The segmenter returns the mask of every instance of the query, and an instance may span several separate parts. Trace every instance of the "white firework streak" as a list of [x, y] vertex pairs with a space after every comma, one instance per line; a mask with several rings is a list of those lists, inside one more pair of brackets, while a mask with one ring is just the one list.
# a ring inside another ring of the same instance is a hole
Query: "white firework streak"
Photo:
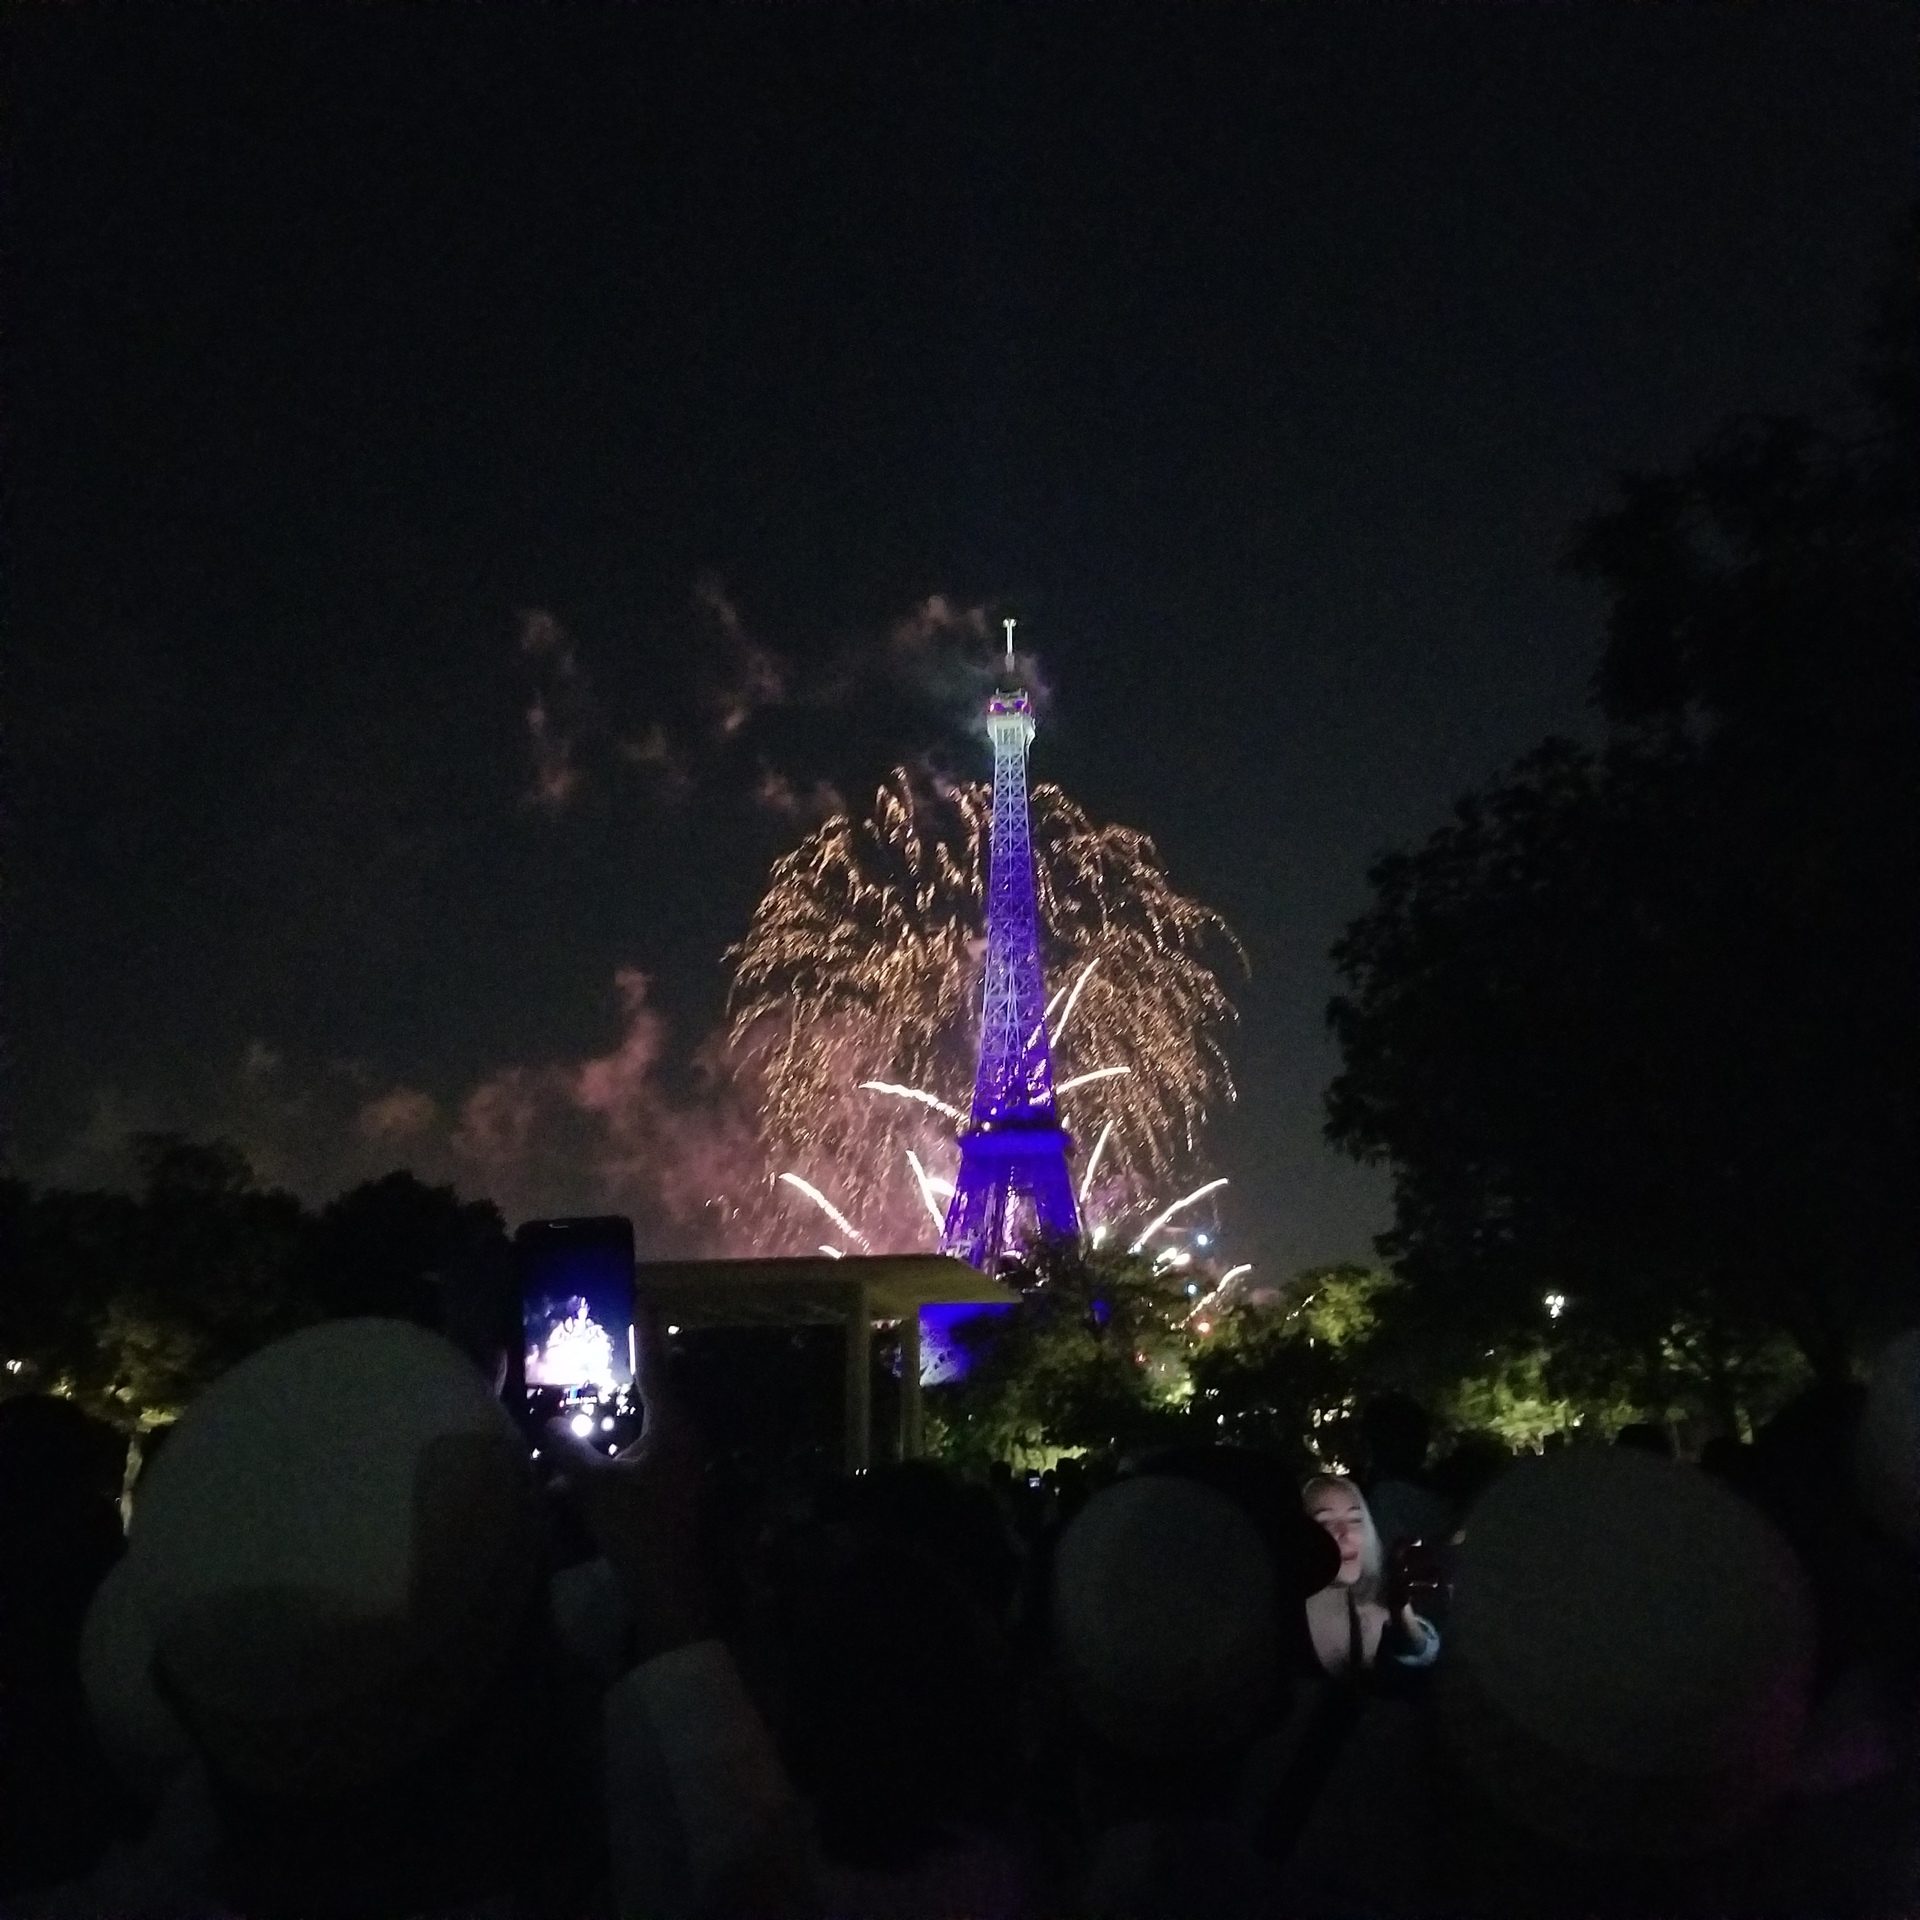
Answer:
[[1130, 1076], [1133, 1070], [1124, 1064], [1091, 1070], [1074, 1076], [1058, 1085], [1055, 1090], [1057, 1098], [1077, 1088], [1090, 1083], [1116, 1077]]
[[817, 1248], [821, 1254], [831, 1259], [838, 1260], [846, 1257], [843, 1249], [823, 1243]]
[[1183, 1324], [1191, 1321], [1223, 1295], [1236, 1279], [1251, 1271], [1251, 1263], [1241, 1263], [1229, 1269], [1220, 1279], [1212, 1290], [1200, 1300], [1187, 1315]]
[[916, 1152], [907, 1148], [906, 1156], [914, 1175], [924, 1202], [937, 1230], [944, 1231], [945, 1223], [945, 1213], [935, 1195], [930, 1178]]
[[[1091, 960], [1074, 981], [1058, 988], [1049, 1000], [1044, 1011], [1042, 1023], [1028, 1036], [1026, 1045], [1029, 1050], [1037, 1043], [1043, 1030], [1050, 1032], [1050, 1043], [1056, 1048], [1081, 991], [1099, 962]], [[1065, 1000], [1065, 1008], [1056, 1027], [1053, 1023], [1056, 1011]]]
[[[1097, 958], [1089, 962], [1073, 983], [1058, 1022], [1050, 1031], [1051, 1043], [1057, 1047], [1071, 1018], [1080, 995], [1098, 965]], [[1048, 1020], [1052, 1019], [1052, 1007], [1048, 1008]]]
[[814, 1185], [795, 1173], [789, 1171], [779, 1174], [779, 1180], [800, 1192], [812, 1201], [846, 1234], [864, 1248], [868, 1242], [840, 1210]]
[[1080, 1186], [1078, 1199], [1083, 1206], [1087, 1200], [1093, 1178], [1114, 1123], [1111, 1118], [1103, 1124], [1087, 1163]]
[[1177, 1213], [1186, 1207], [1229, 1183], [1227, 1177], [1222, 1176], [1208, 1182], [1170, 1204], [1154, 1217], [1129, 1248], [1130, 1253], [1139, 1253], [1153, 1234]]
[[960, 1109], [925, 1090], [900, 1084], [876, 1080], [859, 1082], [860, 1090], [872, 1091], [923, 1104], [957, 1121], [963, 1121], [966, 1117]]

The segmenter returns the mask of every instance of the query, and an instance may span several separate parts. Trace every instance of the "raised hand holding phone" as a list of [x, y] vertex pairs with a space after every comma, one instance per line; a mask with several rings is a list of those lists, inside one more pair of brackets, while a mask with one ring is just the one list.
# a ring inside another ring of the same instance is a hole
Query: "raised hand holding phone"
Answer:
[[1400, 1665], [1429, 1665], [1439, 1651], [1439, 1635], [1428, 1613], [1443, 1584], [1438, 1558], [1424, 1541], [1414, 1540], [1401, 1543], [1390, 1558], [1383, 1597], [1395, 1635], [1404, 1649], [1395, 1655]]
[[559, 1417], [549, 1422], [542, 1440], [558, 1486], [572, 1499], [595, 1544], [614, 1573], [633, 1615], [636, 1659], [643, 1659], [708, 1636], [709, 1620], [700, 1556], [701, 1464], [699, 1451], [666, 1378], [664, 1333], [654, 1311], [641, 1307], [635, 1313], [635, 1384], [642, 1411], [642, 1433], [612, 1455], [602, 1452]]

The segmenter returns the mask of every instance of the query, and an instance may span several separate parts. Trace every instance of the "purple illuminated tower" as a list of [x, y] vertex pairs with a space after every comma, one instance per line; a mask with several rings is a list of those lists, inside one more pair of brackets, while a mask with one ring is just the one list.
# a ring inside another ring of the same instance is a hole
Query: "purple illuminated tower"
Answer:
[[970, 1120], [960, 1136], [960, 1169], [943, 1230], [941, 1250], [988, 1272], [1038, 1238], [1076, 1237], [1080, 1226], [1067, 1162], [1072, 1142], [1058, 1120], [1052, 1076], [1026, 783], [1026, 755], [1035, 727], [1030, 698], [1016, 681], [1012, 649], [1014, 620], [1005, 620], [1007, 650], [1002, 684], [987, 702], [988, 730], [995, 750], [987, 914], [988, 938], [977, 1073]]

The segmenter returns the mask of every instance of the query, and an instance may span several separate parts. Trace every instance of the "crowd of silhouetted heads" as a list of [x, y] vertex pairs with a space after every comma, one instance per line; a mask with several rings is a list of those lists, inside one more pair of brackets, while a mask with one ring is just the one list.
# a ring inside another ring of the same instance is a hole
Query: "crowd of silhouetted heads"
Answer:
[[357, 1319], [302, 1332], [242, 1362], [165, 1432], [129, 1437], [46, 1394], [0, 1400], [0, 1910], [42, 1915], [814, 1914], [839, 1916], [1882, 1915], [1920, 1911], [1920, 1334], [1892, 1342], [1860, 1383], [1811, 1389], [1747, 1440], [1724, 1434], [1684, 1459], [1667, 1429], [1647, 1425], [1514, 1458], [1479, 1435], [1455, 1445], [1399, 1397], [1362, 1410], [1346, 1471], [1311, 1478], [1257, 1451], [1202, 1445], [967, 1477], [918, 1461], [842, 1477], [805, 1462], [728, 1462], [651, 1387], [648, 1435], [618, 1460], [522, 1428], [466, 1354], [419, 1327]]

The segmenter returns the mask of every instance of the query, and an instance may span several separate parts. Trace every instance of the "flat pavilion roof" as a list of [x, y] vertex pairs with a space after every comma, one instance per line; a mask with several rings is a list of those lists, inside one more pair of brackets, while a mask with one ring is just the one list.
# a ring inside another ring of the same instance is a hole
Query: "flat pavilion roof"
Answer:
[[863, 1287], [870, 1320], [900, 1320], [930, 1304], [1016, 1305], [1016, 1291], [950, 1256], [918, 1254], [641, 1263], [636, 1270], [638, 1294], [678, 1325], [689, 1328], [846, 1322]]

